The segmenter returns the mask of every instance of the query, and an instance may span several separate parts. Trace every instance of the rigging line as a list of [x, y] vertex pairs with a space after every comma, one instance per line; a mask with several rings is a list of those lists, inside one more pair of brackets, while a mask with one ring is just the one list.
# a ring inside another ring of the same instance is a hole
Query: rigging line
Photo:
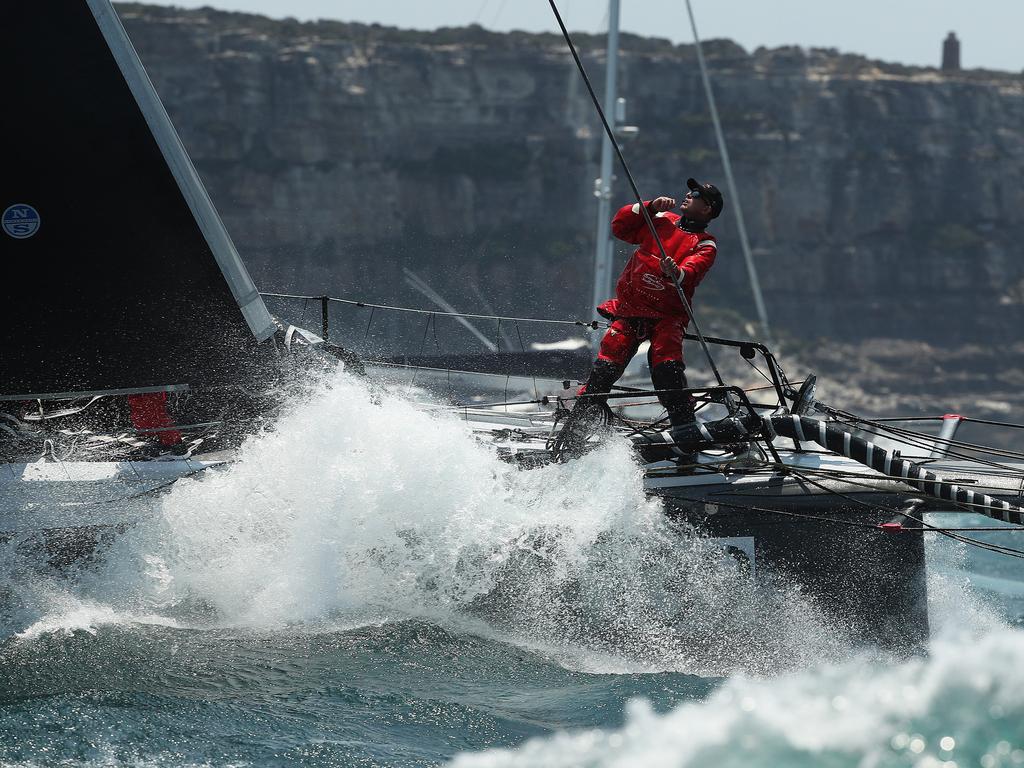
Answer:
[[871, 420], [880, 423], [888, 422], [921, 421], [940, 421], [944, 418], [940, 416], [914, 416], [912, 417], [893, 417], [875, 418]]
[[[881, 422], [941, 421], [945, 418], [942, 416], [912, 416], [908, 417], [894, 417], [876, 418], [872, 421]], [[1013, 423], [979, 419], [969, 417], [959, 416], [963, 422], [967, 422], [983, 424], [1002, 427], [1024, 429], [1024, 424]]]
[[[435, 317], [433, 324], [433, 338], [435, 343], [435, 347], [440, 357], [446, 357], [445, 353], [440, 344], [437, 333], [436, 319]], [[451, 385], [451, 366], [446, 364], [447, 374], [447, 391], [449, 397], [453, 393]]]
[[923, 520], [923, 518], [918, 518], [909, 513], [901, 510], [899, 514], [925, 528], [933, 530], [933, 531], [959, 542], [998, 554], [1002, 554], [1013, 557], [1024, 559], [1024, 551], [980, 541], [972, 538], [949, 532], [939, 527], [931, 525]]
[[[601, 122], [637, 201], [639, 209], [663, 259], [669, 258], [649, 212], [626, 162], [614, 133], [609, 124], [570, 35], [557, 8], [555, 0], [549, 0], [549, 4], [555, 16], [561, 31], [588, 91]], [[695, 333], [699, 340], [706, 357], [719, 385], [725, 386], [724, 382], [714, 360], [691, 306], [679, 284], [674, 279], [673, 282], [681, 303], [693, 324]]]
[[[459, 375], [476, 376], [483, 376], [499, 378], [501, 377], [512, 376], [512, 374], [497, 373], [480, 371], [469, 371], [450, 367], [446, 368], [442, 368], [427, 366], [420, 366], [409, 364], [408, 362], [400, 363], [389, 360], [369, 359], [367, 358], [362, 361], [368, 365], [373, 365], [391, 368], [403, 368], [409, 370], [413, 370], [428, 371], [438, 373], [448, 371]], [[550, 379], [546, 379], [553, 383], [562, 380]], [[515, 377], [524, 379], [529, 378], [525, 375]]]
[[441, 357], [445, 355], [444, 350], [441, 348], [437, 334], [436, 319], [434, 320], [432, 329], [433, 331], [433, 339], [435, 343], [435, 348]]
[[[424, 329], [424, 333], [421, 342], [417, 357], [422, 359], [422, 354], [430, 327], [433, 320], [433, 314], [428, 314], [428, 315]], [[418, 368], [414, 374], [411, 384], [415, 384], [419, 369]]]
[[[869, 475], [818, 468], [795, 468], [789, 465], [773, 462], [764, 464], [764, 468], [771, 468], [773, 472], [801, 476], [797, 473], [820, 476], [824, 479], [842, 480], [849, 484], [878, 493], [887, 493], [876, 485], [869, 481], [885, 480], [901, 484], [909, 484], [908, 479], [901, 476], [888, 475], [872, 470], [875, 474]], [[985, 504], [972, 504], [968, 502], [953, 502], [948, 503], [965, 507], [972, 506], [985, 507]], [[993, 486], [979, 486], [972, 485], [971, 488], [995, 490], [1006, 490]], [[749, 491], [731, 491], [738, 494], [753, 493], [760, 493], [757, 488]], [[951, 481], [941, 480], [937, 481], [944, 485], [949, 485]], [[920, 492], [920, 489], [914, 488], [911, 484], [912, 489]]]
[[[539, 398], [534, 400], [518, 401], [504, 401], [489, 403], [460, 403], [449, 405], [436, 406], [440, 409], [454, 409], [459, 410], [492, 408], [510, 405], [525, 405], [530, 404], [549, 405], [551, 400], [544, 398]], [[537, 412], [547, 416], [548, 412], [542, 411]]]
[[[772, 381], [752, 360], [748, 360], [744, 358], [748, 365], [756, 371], [774, 388], [774, 384]], [[766, 387], [761, 387], [762, 390]]]
[[741, 207], [739, 195], [732, 171], [732, 167], [713, 92], [690, 0], [685, 0], [686, 7], [695, 44], [699, 67], [725, 175], [735, 212], [735, 220], [755, 304], [762, 330], [770, 346], [772, 341], [767, 313], [756, 268], [751, 251]]
[[857, 499], [842, 492], [831, 489], [824, 485], [815, 481], [797, 470], [789, 468], [790, 473], [799, 479], [810, 484], [831, 495], [834, 495], [847, 500], [864, 507], [873, 512], [886, 511], [881, 508], [870, 504], [862, 500]]
[[[844, 474], [856, 477], [865, 477], [862, 473], [839, 469], [817, 468], [805, 468], [805, 471], [811, 471], [821, 473], [831, 473], [840, 476]], [[974, 482], [974, 477], [967, 480], [961, 479], [957, 482], [968, 484], [973, 488], [981, 488], [997, 490], [1001, 490], [1008, 493], [1012, 490], [1005, 487]], [[1000, 473], [994, 472], [980, 473], [974, 470], [973, 474], [980, 474], [987, 479], [992, 477], [1016, 480], [1021, 478], [1020, 473]], [[941, 470], [946, 474], [953, 476], [965, 474], [972, 474], [972, 472], [956, 466], [942, 467], [931, 466], [932, 468]], [[900, 458], [917, 465], [927, 464], [930, 460], [907, 454], [901, 454]], [[880, 477], [903, 482], [904, 478], [887, 474], [871, 467], [873, 473], [870, 477]], [[806, 453], [818, 453], [822, 455], [835, 455], [829, 451], [810, 451]], [[955, 482], [953, 480], [943, 482]]]
[[[1008, 547], [1003, 547], [952, 534], [940, 527], [926, 522], [900, 510], [894, 510], [895, 513], [914, 521], [923, 527], [928, 528], [953, 540], [997, 554], [1008, 555], [1012, 557], [1024, 557], [1024, 552]], [[818, 484], [809, 478], [805, 477], [803, 479], [813, 485], [818, 485], [825, 493], [841, 497], [864, 507], [873, 512], [883, 512], [888, 515], [891, 511], [880, 508], [872, 507], [867, 503]], [[852, 520], [834, 520], [830, 518], [817, 518], [835, 522], [864, 525], [868, 523], [858, 523]], [[725, 506], [732, 506], [725, 502], [715, 502]], [[769, 512], [776, 511], [767, 509], [762, 511]], [[799, 478], [800, 472], [794, 472]], [[869, 526], [878, 529], [877, 525]], [[797, 513], [787, 513], [795, 516]], [[758, 509], [756, 506], [751, 509]]]
[[[944, 499], [940, 500], [971, 513], [984, 514], [983, 512], [979, 512], [973, 507], [979, 507], [984, 509], [989, 508], [984, 503], [960, 502]], [[865, 488], [870, 490], [879, 491], [876, 487], [862, 481], [860, 482], [848, 477], [843, 479], [849, 484]], [[830, 489], [822, 488], [828, 492], [839, 495], [861, 504], [866, 504], [866, 502], [849, 497], [841, 492]], [[910, 478], [893, 478], [893, 479], [910, 486], [913, 490], [923, 493], [920, 489], [916, 488], [909, 479]], [[815, 470], [796, 470], [789, 468], [792, 473], [800, 477], [800, 472], [811, 471]], [[954, 484], [941, 479], [937, 482], [944, 485]], [[924, 493], [925, 496], [931, 496], [931, 494]], [[808, 478], [808, 482], [812, 482]]]
[[[518, 321], [514, 321], [514, 326], [516, 330], [521, 349], [524, 354], [526, 353], [525, 346]], [[536, 376], [531, 373], [535, 397], [538, 398], [540, 397], [537, 385]]]
[[[805, 469], [801, 471], [815, 473], [825, 479], [840, 480], [871, 492], [884, 494], [888, 492], [877, 486], [863, 481], [865, 478], [859, 478], [855, 475], [841, 476], [826, 474], [819, 470]], [[749, 477], [756, 477], [760, 476], [771, 481], [778, 471], [767, 471], [767, 467], [776, 467], [785, 466], [773, 462], [765, 464], [763, 468], [736, 468], [733, 472]], [[747, 489], [732, 489], [725, 491], [712, 492], [708, 495], [722, 495], [753, 496], [763, 493], [763, 486]], [[947, 501], [951, 506], [958, 507], [962, 512], [985, 514], [974, 507], [984, 509], [988, 508], [983, 504], [977, 503]], [[903, 477], [892, 477], [882, 475], [885, 479], [903, 484], [907, 482]], [[987, 486], [971, 486], [975, 488], [994, 490], [1006, 490]], [[919, 489], [912, 489], [919, 492]]]
[[1007, 527], [1003, 528], [994, 526], [990, 527], [939, 527], [929, 528], [925, 527], [919, 528], [909, 528], [904, 526], [901, 530], [912, 531], [937, 532], [948, 531], [962, 531], [966, 532], [970, 531], [987, 532], [1013, 532], [1024, 531], [1024, 527]]
[[[849, 414], [844, 414], [847, 420], [836, 418], [837, 422], [889, 440], [894, 435], [910, 445], [930, 452], [938, 438], [907, 430], [875, 424], [868, 420]], [[978, 463], [1007, 471], [1015, 475], [1020, 474], [1020, 469], [1008, 466], [975, 456], [968, 455], [947, 449], [947, 457], [957, 458]], [[1006, 453], [997, 449], [990, 449], [983, 447], [975, 452], [1001, 455]], [[1024, 456], [1012, 454], [1008, 458], [1024, 458]], [[867, 424], [875, 429], [868, 428]]]
[[[423, 309], [381, 304], [327, 296], [328, 301], [357, 307], [421, 314], [478, 319], [514, 321], [578, 326], [594, 330], [610, 325], [602, 321], [563, 320], [553, 319], [490, 315], [471, 313], [427, 310]], [[319, 299], [323, 297], [262, 292], [259, 294], [265, 297], [295, 299]]]
[[[976, 474], [988, 479], [994, 477], [999, 477], [1011, 480], [1019, 480], [1024, 479], [1024, 475], [1019, 472], [1002, 472], [991, 470], [983, 472], [976, 469], [947, 465], [934, 465], [936, 459], [932, 459], [909, 455], [901, 455], [897, 458], [903, 459], [917, 466], [936, 470], [951, 476]], [[972, 488], [992, 488], [1009, 494], [1012, 490], [1003, 485], [991, 485], [975, 482], [976, 478], [971, 477], [968, 481]], [[903, 480], [901, 476], [888, 475], [883, 472], [878, 473], [883, 477], [898, 480]], [[952, 480], [941, 480], [947, 484], [958, 484]], [[979, 460], [978, 464], [983, 464]]]
[[[101, 500], [94, 502], [81, 502], [81, 504], [88, 504], [103, 505], [115, 503], [121, 503], [141, 498], [158, 492], [172, 485], [179, 480], [193, 476], [214, 468], [221, 468], [223, 465], [219, 463], [192, 468], [186, 473], [175, 477], [157, 485], [137, 493], [122, 497]], [[186, 460], [191, 466], [191, 463]]]
[[[732, 508], [742, 511], [753, 511], [803, 519], [807, 519], [854, 527], [869, 528], [877, 532], [882, 533], [877, 524], [850, 520], [779, 510], [751, 505], [745, 505], [728, 502], [714, 501], [715, 506]], [[672, 499], [678, 499], [697, 504], [706, 503], [702, 500], [684, 496], [673, 496]]]
[[481, 18], [485, 9], [490, 5], [491, 0], [484, 0], [474, 19], [473, 24], [479, 24]]
[[[869, 475], [849, 471], [820, 468], [801, 468], [800, 471], [833, 479], [846, 480], [852, 484], [870, 489], [879, 490], [873, 485], [864, 481], [868, 479], [877, 480], [882, 479], [905, 484], [907, 479], [900, 476], [890, 475], [872, 470], [877, 474]], [[980, 490], [1006, 493], [1009, 489], [1001, 486], [969, 483], [970, 490]], [[961, 479], [952, 480], [940, 479], [939, 482], [944, 485], [956, 484], [961, 485], [969, 485]], [[985, 507], [985, 504], [972, 504], [968, 502], [960, 502], [964, 506], [974, 506]]]
[[497, 10], [491, 22], [492, 28], [496, 28], [499, 19], [504, 9], [507, 0], [501, 0]]
[[964, 450], [1008, 458], [1015, 458], [1024, 460], [1024, 453], [970, 442], [937, 436], [933, 437], [909, 430], [905, 430], [901, 428], [887, 428], [895, 434], [904, 435], [921, 435], [925, 439], [929, 439], [936, 443], [950, 447], [956, 447]]
[[[944, 535], [966, 544], [997, 553], [1020, 558], [1024, 558], [1024, 551], [1017, 550], [1007, 547], [991, 544], [955, 534], [938, 530]], [[797, 471], [790, 469], [795, 475], [826, 492], [843, 498], [872, 510], [876, 509], [864, 501], [819, 484]], [[895, 513], [910, 519], [924, 527], [938, 529], [921, 519], [915, 518], [904, 510], [895, 510]]]
[[[645, 400], [637, 402], [617, 402], [614, 407], [618, 409], [633, 407], [642, 407], [657, 406], [661, 403], [657, 400]], [[703, 398], [694, 398], [700, 404], [695, 407], [695, 413], [715, 402]], [[655, 422], [649, 422], [651, 424], [659, 423], [664, 420], [660, 418]], [[662, 405], [660, 411], [664, 412], [664, 408]]]
[[[888, 427], [882, 427], [880, 432], [857, 424], [869, 424], [871, 422], [855, 418], [854, 423], [837, 419], [838, 422], [886, 439], [891, 439], [894, 435], [913, 447], [919, 448], [930, 452], [938, 438], [933, 438], [910, 431], [903, 431]], [[970, 455], [952, 450], [947, 446], [945, 458], [956, 458], [1005, 471], [1016, 477], [1022, 475], [1022, 470], [1017, 468], [977, 456]], [[981, 450], [966, 448], [966, 450], [974, 450], [979, 453], [987, 453], [993, 455], [1003, 455], [1007, 458], [1020, 458], [1024, 459], [1024, 455], [1011, 454], [994, 449], [985, 449]]]
[[962, 417], [963, 421], [968, 422], [1003, 427], [1020, 429], [1024, 429], [1024, 424], [1020, 424], [978, 419], [967, 417]]
[[144, 482], [142, 477], [138, 470], [134, 465], [135, 462], [131, 460], [127, 460], [129, 465], [137, 479], [140, 483]]
[[371, 308], [370, 316], [369, 317], [364, 334], [363, 340], [365, 341], [368, 337], [374, 317], [375, 309]]
[[[941, 534], [968, 545], [977, 547], [981, 549], [995, 553], [1024, 559], [1024, 550], [998, 545], [964, 536], [957, 533], [950, 533], [945, 530], [932, 526], [931, 529]], [[921, 522], [922, 527], [928, 528], [929, 524]], [[915, 519], [911, 516], [907, 515], [908, 519]]]
[[[648, 431], [661, 432], [655, 428], [660, 424], [667, 422], [669, 418], [667, 414], [666, 415], [653, 422], [636, 425], [630, 425], [632, 428], [630, 432], [624, 436], [628, 439], [635, 435], [641, 435]], [[619, 416], [619, 419], [628, 425], [630, 424], [623, 417]]]
[[[902, 427], [879, 425], [879, 427], [895, 434], [919, 436], [924, 439], [950, 446], [955, 446], [980, 452], [1008, 456], [1016, 458], [1024, 458], [1024, 453], [955, 439], [928, 435]], [[878, 420], [865, 419], [848, 413], [847, 417], [865, 423], [873, 423]], [[1012, 426], [1007, 423], [1002, 426]]]
[[[901, 436], [914, 437], [928, 442], [918, 443], [918, 447], [931, 451], [936, 443], [940, 443], [950, 447], [955, 446], [976, 452], [1012, 458], [1024, 459], [1024, 453], [997, 448], [924, 434], [916, 431], [894, 426], [889, 426], [881, 422], [892, 421], [888, 419], [867, 419], [837, 408], [827, 408], [828, 412], [839, 420], [838, 416], [842, 416], [849, 422], [855, 422], [859, 424], [868, 424], [891, 434]], [[915, 420], [940, 420], [935, 417], [919, 417], [915, 418], [901, 418], [900, 421]], [[983, 460], [957, 454], [949, 454], [968, 460], [984, 461]], [[882, 433], [874, 432], [873, 435], [886, 436]], [[1004, 469], [1008, 468], [997, 464], [991, 464]]]
[[[877, 437], [889, 439], [898, 434], [891, 428], [881, 425], [876, 425], [865, 419], [849, 414], [843, 414], [843, 418], [835, 417], [836, 422], [845, 426], [861, 430]], [[910, 433], [905, 437], [912, 438], [905, 441], [910, 445], [930, 452], [933, 446], [932, 441], [924, 442], [925, 436], [918, 433]]]

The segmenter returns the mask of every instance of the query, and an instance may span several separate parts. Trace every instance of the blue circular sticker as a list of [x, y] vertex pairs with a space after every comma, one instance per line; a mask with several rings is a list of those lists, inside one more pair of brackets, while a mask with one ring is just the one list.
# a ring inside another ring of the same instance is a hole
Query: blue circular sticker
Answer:
[[40, 215], [35, 208], [26, 204], [15, 204], [10, 206], [5, 210], [0, 218], [0, 223], [7, 234], [16, 239], [25, 239], [33, 236], [38, 231], [41, 221]]

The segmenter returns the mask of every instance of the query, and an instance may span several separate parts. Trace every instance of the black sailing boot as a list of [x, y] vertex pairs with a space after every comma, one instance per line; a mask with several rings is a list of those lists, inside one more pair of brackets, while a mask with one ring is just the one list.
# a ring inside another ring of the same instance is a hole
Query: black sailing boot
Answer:
[[[680, 443], [691, 442], [692, 428], [696, 421], [692, 397], [687, 393], [676, 391], [668, 391], [658, 395], [659, 400], [668, 413], [670, 424], [670, 432], [673, 442]], [[656, 390], [679, 390], [688, 388], [685, 373], [685, 364], [681, 361], [667, 361], [654, 366], [651, 371], [652, 381]], [[673, 450], [677, 456], [676, 461], [682, 466], [697, 464], [698, 453], [696, 450], [677, 447]]]
[[607, 398], [592, 396], [607, 394], [623, 372], [622, 368], [604, 360], [597, 360], [587, 381], [579, 390], [576, 402], [560, 431], [553, 441], [552, 450], [556, 460], [577, 458], [587, 452], [593, 445], [589, 438], [608, 420]]

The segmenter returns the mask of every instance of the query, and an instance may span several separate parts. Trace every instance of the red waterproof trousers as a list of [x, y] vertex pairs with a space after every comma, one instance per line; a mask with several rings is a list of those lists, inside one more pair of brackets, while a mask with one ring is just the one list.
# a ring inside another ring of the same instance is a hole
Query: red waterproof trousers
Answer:
[[640, 343], [646, 340], [650, 341], [649, 361], [652, 368], [662, 363], [683, 360], [682, 346], [684, 330], [682, 318], [618, 318], [613, 321], [602, 339], [597, 359], [611, 363], [623, 369], [635, 354]]

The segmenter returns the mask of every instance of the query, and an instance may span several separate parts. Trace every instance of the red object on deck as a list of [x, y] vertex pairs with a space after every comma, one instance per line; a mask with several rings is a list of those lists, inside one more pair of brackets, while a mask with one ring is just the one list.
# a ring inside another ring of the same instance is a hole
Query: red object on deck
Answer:
[[128, 402], [131, 422], [136, 429], [155, 437], [163, 446], [172, 446], [182, 442], [183, 438], [181, 433], [177, 429], [167, 410], [167, 392], [157, 392], [128, 395]]
[[944, 414], [942, 418], [944, 420], [953, 419], [962, 420], [965, 418], [958, 414]]
[[878, 528], [884, 531], [892, 533], [895, 532], [900, 532], [904, 530], [902, 524], [898, 522], [889, 522], [885, 523], [879, 524]]

